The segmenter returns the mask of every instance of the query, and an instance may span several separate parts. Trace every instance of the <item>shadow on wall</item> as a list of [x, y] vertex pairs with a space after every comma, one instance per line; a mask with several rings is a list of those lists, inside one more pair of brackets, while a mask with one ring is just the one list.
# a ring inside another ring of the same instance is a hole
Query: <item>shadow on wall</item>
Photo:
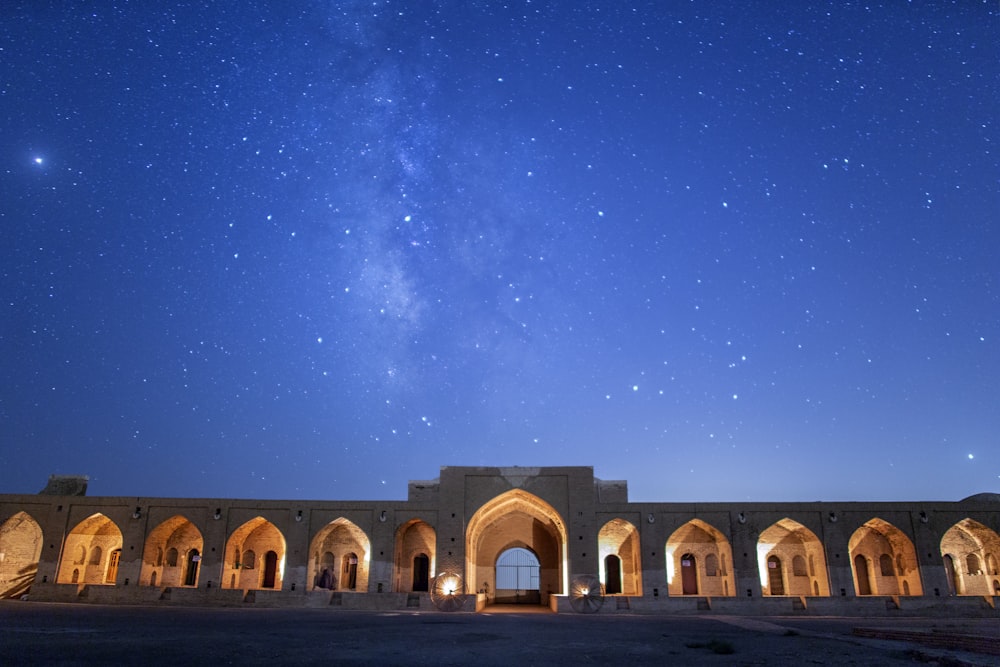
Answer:
[[28, 593], [35, 578], [37, 571], [37, 564], [31, 564], [22, 568], [17, 572], [16, 576], [9, 580], [0, 584], [0, 599], [16, 599]]

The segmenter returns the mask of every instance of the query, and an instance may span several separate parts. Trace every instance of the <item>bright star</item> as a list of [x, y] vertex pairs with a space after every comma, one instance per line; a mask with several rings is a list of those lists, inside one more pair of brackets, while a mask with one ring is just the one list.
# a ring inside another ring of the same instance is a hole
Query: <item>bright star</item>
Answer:
[[33, 162], [37, 165], [42, 165], [44, 161], [42, 157], [34, 157]]

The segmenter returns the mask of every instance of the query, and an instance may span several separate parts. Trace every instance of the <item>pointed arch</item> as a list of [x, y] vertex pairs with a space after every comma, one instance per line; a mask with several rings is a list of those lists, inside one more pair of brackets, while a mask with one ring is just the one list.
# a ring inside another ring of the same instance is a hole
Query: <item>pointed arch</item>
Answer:
[[[122, 532], [116, 523], [102, 513], [95, 513], [77, 524], [66, 537], [57, 582], [102, 585], [114, 584], [107, 581], [109, 562], [112, 554], [122, 548], [123, 542]], [[74, 558], [83, 551], [87, 554], [85, 563], [75, 563]], [[73, 582], [73, 569], [79, 569], [78, 580]]]
[[0, 526], [0, 553], [4, 553], [4, 558], [0, 562], [0, 599], [11, 598], [18, 598], [28, 592], [34, 580], [42, 548], [43, 534], [39, 525], [27, 512], [19, 511], [5, 521]]
[[[700, 519], [692, 519], [675, 530], [667, 540], [665, 551], [667, 574], [668, 594], [672, 596], [691, 595], [731, 597], [735, 594], [735, 584], [729, 566], [732, 562], [732, 548], [726, 537], [715, 527]], [[711, 555], [718, 565], [712, 576], [705, 567], [706, 560]]]
[[204, 540], [201, 532], [193, 522], [183, 515], [174, 515], [156, 526], [148, 535], [144, 544], [142, 562], [139, 581], [140, 585], [168, 587], [181, 586], [197, 586], [197, 575], [192, 583], [187, 583], [191, 578], [187, 575], [192, 571], [192, 558], [196, 555], [200, 557], [193, 562], [198, 563], [204, 547]]
[[496, 590], [496, 562], [501, 553], [513, 547], [528, 548], [539, 559], [539, 591], [541, 604], [548, 604], [550, 594], [561, 594], [568, 589], [568, 575], [566, 565], [567, 534], [564, 520], [550, 504], [537, 496], [519, 489], [513, 489], [497, 496], [480, 507], [469, 520], [466, 530], [466, 592], [471, 593], [477, 590]]
[[[607, 522], [600, 530], [598, 535], [600, 567], [599, 577], [608, 594], [641, 595], [642, 588], [641, 575], [641, 554], [639, 532], [633, 524], [621, 518], [616, 518]], [[609, 563], [617, 572], [608, 571]], [[618, 560], [608, 560], [613, 557]]]
[[[901, 530], [885, 520], [876, 517], [866, 522], [855, 531], [849, 541], [849, 550], [854, 576], [857, 595], [923, 595], [915, 549], [911, 540]], [[862, 563], [865, 571], [860, 570]], [[865, 592], [866, 587], [870, 593]]]
[[[820, 596], [830, 596], [824, 547], [822, 543], [814, 533], [802, 524], [787, 517], [774, 523], [760, 534], [757, 545], [757, 559], [763, 595], [814, 596], [818, 589]], [[782, 594], [771, 589], [770, 581], [780, 581], [782, 585]], [[807, 561], [812, 566], [807, 568]], [[773, 571], [780, 567], [780, 572]], [[770, 560], [772, 556], [778, 560]]]
[[262, 563], [251, 568], [245, 567], [242, 561], [230, 563], [231, 569], [227, 569], [228, 577], [223, 576], [222, 587], [227, 588], [237, 588], [247, 590], [256, 590], [266, 588], [281, 590], [286, 552], [286, 541], [280, 530], [272, 523], [262, 517], [258, 516], [243, 524], [232, 533], [227, 541], [225, 553], [240, 554], [240, 558], [247, 553], [259, 554], [262, 561], [269, 552], [274, 552], [274, 564], [273, 579], [268, 578], [271, 574]]
[[[369, 565], [371, 551], [370, 540], [365, 532], [353, 522], [343, 517], [339, 517], [320, 529], [311, 541], [309, 553], [313, 555], [309, 560], [307, 579], [314, 587], [318, 587], [321, 580], [329, 584], [326, 588], [342, 590], [368, 591]], [[324, 569], [329, 572], [329, 581], [323, 575]]]
[[409, 592], [413, 591], [422, 592], [429, 592], [429, 583], [434, 574], [436, 566], [436, 532], [431, 525], [420, 519], [412, 519], [399, 527], [396, 532], [394, 561], [395, 567], [394, 590]]
[[955, 524], [944, 533], [940, 545], [940, 550], [944, 560], [952, 594], [961, 595], [980, 595], [987, 596], [996, 595], [994, 588], [993, 581], [999, 573], [997, 560], [1000, 556], [1000, 535], [983, 524], [970, 518], [965, 518]]

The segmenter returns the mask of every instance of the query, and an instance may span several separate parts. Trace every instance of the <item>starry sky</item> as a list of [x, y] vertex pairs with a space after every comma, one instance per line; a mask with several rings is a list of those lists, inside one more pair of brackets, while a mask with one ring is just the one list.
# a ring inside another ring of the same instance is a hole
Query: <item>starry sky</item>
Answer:
[[1000, 190], [998, 8], [995, 2], [526, 1], [50, 2], [3, 2], [0, 25], [0, 493], [36, 493], [52, 473], [90, 475], [90, 495], [330, 499], [405, 499], [407, 480], [435, 478], [443, 465], [590, 465], [602, 479], [627, 479], [633, 501], [956, 500], [1000, 487]]

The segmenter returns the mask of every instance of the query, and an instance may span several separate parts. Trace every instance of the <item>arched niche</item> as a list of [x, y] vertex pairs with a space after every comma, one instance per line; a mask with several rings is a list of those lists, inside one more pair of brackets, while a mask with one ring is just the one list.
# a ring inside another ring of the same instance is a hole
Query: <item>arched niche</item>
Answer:
[[848, 543], [856, 594], [861, 595], [923, 595], [915, 549], [912, 542], [900, 529], [880, 518], [873, 518], [862, 525], [852, 535]]
[[248, 521], [236, 529], [227, 540], [225, 552], [227, 559], [223, 566], [222, 587], [247, 590], [268, 589], [281, 590], [286, 550], [286, 541], [280, 530], [272, 523], [259, 516]]
[[[311, 542], [307, 579], [316, 588], [324, 588], [368, 592], [369, 564], [371, 552], [370, 540], [364, 531], [348, 519], [339, 517], [319, 530]], [[326, 586], [319, 585], [326, 582]]]
[[718, 529], [699, 519], [692, 519], [678, 528], [667, 540], [665, 551], [668, 594], [672, 596], [690, 595], [726, 597], [735, 595], [735, 585], [732, 572], [732, 551], [730, 543]]
[[[204, 549], [204, 541], [201, 531], [187, 518], [181, 515], [174, 515], [156, 526], [148, 535], [144, 544], [142, 564], [140, 572], [140, 585], [146, 585], [166, 587], [183, 586], [196, 586], [200, 567], [200, 556]], [[165, 554], [176, 554], [172, 557], [165, 557]], [[193, 580], [191, 584], [186, 583]]]
[[535, 495], [515, 488], [498, 496], [481, 506], [469, 520], [466, 531], [466, 592], [471, 593], [479, 590], [496, 591], [496, 564], [500, 554], [514, 547], [522, 547], [532, 552], [539, 560], [539, 591], [541, 604], [549, 604], [548, 595], [564, 593], [568, 588], [566, 565], [566, 549], [567, 537], [564, 520], [550, 504]]
[[950, 593], [957, 595], [995, 596], [1000, 580], [1000, 535], [983, 524], [970, 518], [966, 518], [958, 522], [946, 531], [941, 540], [940, 548], [949, 582]]
[[641, 556], [639, 532], [633, 524], [621, 518], [615, 518], [605, 524], [601, 529], [598, 536], [600, 565], [599, 577], [607, 594], [640, 595], [642, 590], [641, 573]]
[[28, 592], [34, 580], [42, 548], [43, 533], [37, 522], [27, 512], [19, 511], [9, 518], [0, 525], [0, 590], [0, 599], [9, 598], [18, 598]]
[[397, 591], [412, 592], [427, 592], [436, 567], [436, 532], [430, 524], [418, 519], [413, 519], [400, 526], [396, 531], [394, 564], [395, 568], [394, 584]]
[[[757, 558], [763, 595], [816, 596], [830, 596], [824, 547], [822, 543], [814, 533], [803, 525], [789, 518], [783, 518], [769, 527], [760, 534], [757, 546]], [[772, 589], [772, 582], [780, 584], [782, 593]]]
[[[115, 584], [113, 576], [109, 582], [109, 574], [115, 575], [123, 542], [122, 532], [116, 523], [102, 513], [95, 513], [77, 524], [66, 537], [57, 582], [96, 585]], [[73, 572], [77, 572], [75, 582]]]

